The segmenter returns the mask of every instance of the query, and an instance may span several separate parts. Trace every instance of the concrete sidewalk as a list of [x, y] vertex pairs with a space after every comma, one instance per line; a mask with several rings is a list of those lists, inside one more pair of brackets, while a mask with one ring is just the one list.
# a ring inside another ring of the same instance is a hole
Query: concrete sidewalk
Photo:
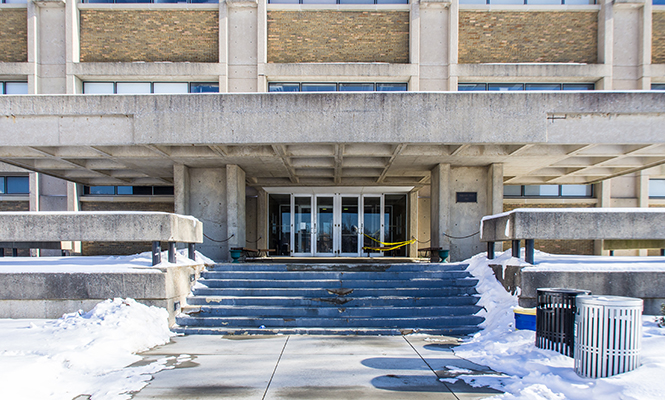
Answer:
[[175, 367], [156, 374], [148, 386], [134, 395], [133, 399], [327, 399], [335, 400], [350, 399], [478, 399], [501, 393], [489, 388], [473, 388], [460, 380], [453, 384], [440, 382], [438, 378], [454, 377], [456, 369], [464, 368], [480, 375], [494, 372], [486, 368], [455, 356], [451, 349], [459, 342], [456, 338], [437, 336], [384, 336], [201, 336], [174, 337], [170, 343], [144, 353], [144, 363], [150, 363], [160, 359]]

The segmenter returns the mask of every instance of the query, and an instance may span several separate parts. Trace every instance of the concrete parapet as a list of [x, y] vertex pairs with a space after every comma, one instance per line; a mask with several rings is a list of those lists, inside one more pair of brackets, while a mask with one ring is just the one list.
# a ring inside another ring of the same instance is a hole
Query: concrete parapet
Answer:
[[8, 242], [71, 241], [85, 240], [90, 241], [120, 241], [131, 242], [154, 241], [194, 243], [203, 243], [202, 222], [192, 217], [161, 212], [7, 212], [0, 214], [0, 240]]
[[174, 265], [161, 268], [149, 268], [123, 273], [118, 272], [72, 273], [61, 272], [45, 273], [0, 273], [0, 318], [58, 318], [64, 314], [80, 310], [89, 311], [98, 303], [109, 298], [132, 298], [142, 303], [166, 308], [169, 313], [169, 322], [171, 326], [175, 321], [175, 316], [186, 303], [186, 298], [203, 269], [203, 265]]

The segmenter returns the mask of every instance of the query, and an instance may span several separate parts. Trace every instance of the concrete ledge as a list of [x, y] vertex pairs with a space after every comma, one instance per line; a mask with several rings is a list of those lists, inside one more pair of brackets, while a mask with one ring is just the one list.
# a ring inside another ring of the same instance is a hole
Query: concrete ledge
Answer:
[[181, 215], [161, 212], [2, 212], [0, 216], [0, 241], [7, 242], [14, 242], [91, 241], [116, 241], [135, 242], [156, 241], [194, 243], [203, 243], [202, 223], [195, 218]]
[[204, 267], [204, 265], [175, 265], [162, 268], [147, 268], [125, 273], [66, 273], [62, 272], [46, 273], [0, 273], [0, 318], [59, 318], [65, 313], [75, 312], [79, 310], [89, 311], [98, 303], [109, 298], [132, 298], [142, 303], [166, 308], [169, 313], [169, 324], [175, 324], [175, 316], [186, 303], [186, 299]]
[[268, 63], [261, 67], [265, 75], [271, 80], [276, 81], [288, 79], [302, 81], [307, 81], [313, 79], [320, 79], [326, 81], [344, 79], [351, 81], [367, 81], [368, 79], [380, 82], [384, 77], [386, 81], [392, 81], [396, 78], [403, 78], [406, 82], [410, 77], [418, 75], [418, 66], [413, 64], [366, 63]]
[[163, 81], [188, 81], [204, 79], [213, 82], [219, 82], [219, 77], [226, 74], [225, 70], [220, 63], [185, 63], [163, 62], [94, 62], [92, 63], [75, 63], [71, 64], [71, 73], [84, 80], [89, 79], [98, 79], [118, 80], [119, 76], [123, 79], [133, 78], [147, 79]]
[[525, 78], [538, 77], [540, 82], [560, 82], [564, 77], [574, 82], [592, 83], [605, 76], [611, 75], [611, 68], [603, 64], [548, 63], [540, 64], [528, 64], [524, 63], [508, 64], [493, 64], [455, 64], [450, 66], [451, 70], [451, 75], [458, 76], [460, 82], [487, 82], [488, 78], [492, 82], [508, 82], [520, 78]]
[[482, 224], [481, 241], [488, 242], [529, 239], [535, 239], [554, 240], [558, 239], [569, 240], [591, 239], [595, 240], [606, 239], [630, 239], [634, 240], [665, 239], [665, 210], [659, 209], [617, 209], [597, 208], [595, 209], [518, 209], [505, 213], [484, 217]]

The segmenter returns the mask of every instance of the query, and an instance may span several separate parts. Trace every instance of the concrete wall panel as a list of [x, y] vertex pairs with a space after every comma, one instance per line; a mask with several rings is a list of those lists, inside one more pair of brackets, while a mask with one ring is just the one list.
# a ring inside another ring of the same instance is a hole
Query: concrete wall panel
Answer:
[[598, 11], [586, 12], [513, 12], [461, 11], [459, 17], [459, 63], [505, 63], [528, 62], [571, 62], [592, 64], [597, 62], [598, 36]]
[[220, 260], [228, 258], [227, 229], [226, 168], [190, 168], [190, 179], [189, 200], [190, 214], [202, 221], [204, 228], [204, 243], [196, 245], [197, 249], [207, 256], [215, 260]]
[[160, 61], [183, 62], [219, 62], [219, 12], [206, 10], [185, 10], [181, 11], [167, 10], [81, 10], [80, 25], [80, 57], [82, 62], [129, 62], [140, 61], [153, 62]]
[[279, 63], [340, 62], [374, 62], [409, 63], [409, 13], [393, 11], [380, 12], [376, 11], [268, 11], [268, 62]]

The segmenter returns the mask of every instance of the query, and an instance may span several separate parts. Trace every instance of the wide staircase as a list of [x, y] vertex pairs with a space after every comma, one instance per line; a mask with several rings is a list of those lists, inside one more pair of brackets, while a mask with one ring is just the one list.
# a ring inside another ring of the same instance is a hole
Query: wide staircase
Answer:
[[388, 335], [419, 333], [437, 335], [464, 335], [476, 332], [483, 318], [475, 315], [481, 307], [477, 306], [476, 280], [466, 271], [467, 264], [423, 263], [397, 264], [218, 264], [202, 274], [177, 321], [176, 332], [188, 334], [329, 334]]

